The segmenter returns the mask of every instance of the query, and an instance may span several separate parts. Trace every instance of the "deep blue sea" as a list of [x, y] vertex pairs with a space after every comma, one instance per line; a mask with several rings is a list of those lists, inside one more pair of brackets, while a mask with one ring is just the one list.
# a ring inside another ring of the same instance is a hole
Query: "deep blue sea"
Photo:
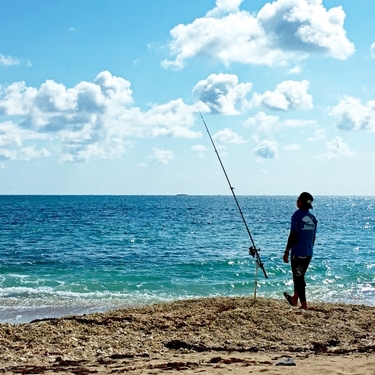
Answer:
[[[248, 253], [250, 239], [232, 196], [0, 196], [0, 322], [20, 323], [42, 318], [109, 310], [118, 308], [206, 296], [254, 296], [255, 261]], [[375, 197], [339, 196], [319, 196], [315, 198], [313, 212], [319, 221], [313, 260], [307, 273], [307, 297], [309, 301], [343, 302], [375, 306]], [[290, 266], [281, 261], [288, 236], [291, 216], [296, 209], [296, 196], [237, 196], [239, 202], [268, 275], [268, 280], [259, 270], [257, 296], [281, 298], [284, 291], [292, 292], [293, 287]]]

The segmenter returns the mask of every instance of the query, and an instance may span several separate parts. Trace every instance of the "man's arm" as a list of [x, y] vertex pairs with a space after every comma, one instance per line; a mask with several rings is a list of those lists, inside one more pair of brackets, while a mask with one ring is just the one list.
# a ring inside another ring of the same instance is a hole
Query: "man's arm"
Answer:
[[290, 262], [289, 261], [289, 254], [290, 250], [295, 243], [296, 245], [298, 238], [298, 233], [294, 231], [291, 230], [289, 235], [286, 247], [283, 258], [283, 261], [286, 263]]

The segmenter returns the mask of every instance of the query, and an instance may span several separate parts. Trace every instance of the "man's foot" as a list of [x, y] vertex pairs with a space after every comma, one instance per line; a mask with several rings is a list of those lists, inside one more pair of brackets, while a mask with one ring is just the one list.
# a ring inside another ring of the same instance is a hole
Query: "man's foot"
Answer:
[[285, 294], [283, 294], [286, 299], [291, 306], [295, 307], [297, 306], [294, 302], [292, 296], [291, 296], [285, 292], [283, 293]]

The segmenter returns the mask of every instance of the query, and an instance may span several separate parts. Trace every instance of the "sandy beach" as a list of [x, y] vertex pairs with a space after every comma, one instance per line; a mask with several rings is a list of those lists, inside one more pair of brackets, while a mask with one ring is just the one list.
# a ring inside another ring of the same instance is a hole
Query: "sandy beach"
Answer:
[[207, 373], [212, 374], [327, 374], [356, 374], [375, 375], [375, 307], [356, 305], [311, 303], [308, 311], [291, 307], [285, 300], [237, 298], [210, 298], [175, 302], [87, 315], [35, 321], [20, 325], [0, 324], [0, 374], [113, 374], [117, 373], [140, 374], [184, 373], [189, 374]]

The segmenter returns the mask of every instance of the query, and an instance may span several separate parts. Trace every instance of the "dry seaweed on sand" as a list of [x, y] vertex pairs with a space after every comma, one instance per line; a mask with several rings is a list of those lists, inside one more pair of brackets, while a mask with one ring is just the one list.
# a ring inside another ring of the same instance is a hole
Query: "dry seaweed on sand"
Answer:
[[75, 362], [83, 366], [87, 361], [91, 363], [108, 362], [119, 360], [132, 362], [146, 358], [156, 358], [168, 352], [204, 353], [221, 352], [229, 352], [252, 353], [261, 351], [278, 352], [326, 354], [334, 355], [350, 353], [373, 353], [375, 349], [375, 307], [359, 305], [311, 303], [311, 310], [305, 311], [290, 306], [283, 300], [259, 298], [255, 301], [251, 298], [241, 297], [225, 297], [178, 301], [174, 302], [87, 315], [42, 320], [20, 325], [0, 324], [0, 344], [3, 349], [0, 354], [0, 366], [5, 367], [24, 365], [51, 365], [51, 363], [70, 365]]

